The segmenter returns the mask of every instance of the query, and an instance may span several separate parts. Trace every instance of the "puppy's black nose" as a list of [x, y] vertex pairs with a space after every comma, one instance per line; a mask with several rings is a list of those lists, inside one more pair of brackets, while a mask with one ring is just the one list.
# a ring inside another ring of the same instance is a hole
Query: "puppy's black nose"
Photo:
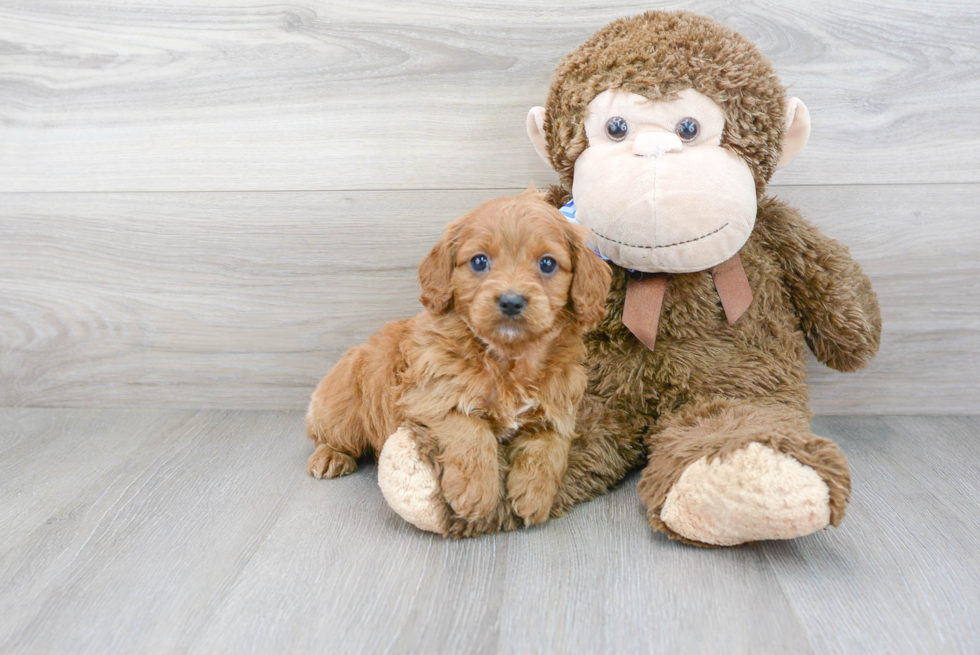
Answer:
[[502, 313], [510, 317], [514, 317], [520, 314], [525, 308], [527, 304], [526, 298], [514, 292], [509, 292], [500, 296], [497, 303]]

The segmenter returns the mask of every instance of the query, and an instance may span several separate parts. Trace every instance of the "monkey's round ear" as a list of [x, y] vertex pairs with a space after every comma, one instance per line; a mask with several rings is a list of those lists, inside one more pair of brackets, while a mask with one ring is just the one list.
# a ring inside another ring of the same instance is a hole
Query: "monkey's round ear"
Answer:
[[780, 159], [777, 165], [777, 171], [792, 162], [803, 149], [808, 140], [810, 132], [810, 115], [804, 103], [796, 97], [792, 97], [787, 101], [786, 112], [786, 130]]
[[529, 112], [526, 121], [526, 127], [528, 135], [536, 151], [544, 162], [551, 166], [551, 163], [545, 138], [544, 126], [546, 111], [544, 107], [537, 106], [532, 108]]

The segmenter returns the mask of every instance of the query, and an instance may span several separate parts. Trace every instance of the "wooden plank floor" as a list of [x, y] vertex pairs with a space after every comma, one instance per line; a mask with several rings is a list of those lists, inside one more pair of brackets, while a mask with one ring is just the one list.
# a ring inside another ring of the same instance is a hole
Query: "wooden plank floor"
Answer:
[[453, 542], [415, 531], [383, 504], [373, 464], [340, 481], [314, 481], [304, 474], [308, 449], [299, 412], [49, 409], [0, 409], [0, 653], [352, 653], [718, 652], [733, 653], [980, 653], [980, 479], [980, 419], [960, 417], [826, 417], [815, 420], [814, 431], [837, 439], [851, 460], [856, 488], [844, 527], [794, 541], [723, 550], [696, 549], [668, 541], [647, 529], [635, 490], [636, 475], [614, 493], [578, 508], [565, 518], [526, 532]]

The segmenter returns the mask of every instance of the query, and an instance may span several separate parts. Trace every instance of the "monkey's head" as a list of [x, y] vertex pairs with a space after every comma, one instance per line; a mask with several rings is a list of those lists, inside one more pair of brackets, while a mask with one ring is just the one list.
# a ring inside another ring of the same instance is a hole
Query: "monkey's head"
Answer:
[[654, 11], [612, 22], [560, 62], [545, 107], [531, 109], [526, 127], [537, 152], [560, 174], [562, 185], [573, 193], [577, 220], [593, 231], [597, 248], [619, 266], [646, 272], [684, 273], [707, 269], [732, 257], [743, 247], [754, 226], [758, 200], [775, 170], [789, 163], [803, 149], [809, 134], [809, 115], [803, 103], [787, 97], [769, 62], [748, 39], [712, 19], [692, 13]]

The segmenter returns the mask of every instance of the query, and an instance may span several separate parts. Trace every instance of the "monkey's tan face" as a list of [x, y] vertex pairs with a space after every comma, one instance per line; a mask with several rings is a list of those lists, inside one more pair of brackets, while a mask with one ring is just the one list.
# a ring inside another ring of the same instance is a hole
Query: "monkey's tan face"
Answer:
[[619, 90], [604, 91], [589, 104], [585, 127], [590, 146], [575, 161], [573, 189], [577, 220], [594, 232], [596, 247], [619, 266], [646, 272], [684, 273], [703, 270], [724, 262], [740, 250], [753, 230], [757, 207], [755, 181], [747, 163], [720, 144], [726, 118], [721, 108], [709, 98], [689, 88], [672, 100], [651, 101], [645, 97]]

